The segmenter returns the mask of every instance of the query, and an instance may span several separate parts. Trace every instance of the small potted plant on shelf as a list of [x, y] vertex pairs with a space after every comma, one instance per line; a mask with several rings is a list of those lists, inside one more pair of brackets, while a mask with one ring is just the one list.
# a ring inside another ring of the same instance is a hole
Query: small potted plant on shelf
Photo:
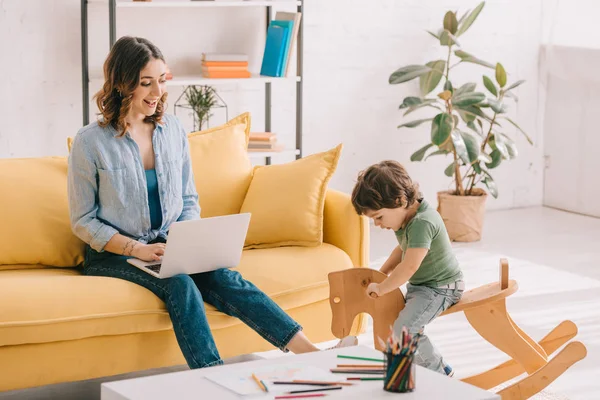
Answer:
[[[444, 171], [445, 175], [453, 178], [453, 190], [438, 193], [438, 209], [446, 225], [451, 241], [480, 241], [487, 194], [479, 185], [483, 184], [494, 198], [498, 198], [498, 189], [490, 171], [500, 166], [503, 161], [514, 159], [518, 153], [515, 141], [507, 135], [508, 127], [514, 127], [532, 144], [531, 138], [507, 115], [508, 100], [519, 101], [512, 91], [525, 82], [521, 79], [509, 85], [506, 71], [500, 63], [492, 64], [482, 60], [461, 49], [459, 39], [470, 27], [484, 7], [484, 1], [474, 9], [465, 13], [459, 19], [455, 12], [449, 11], [445, 14], [442, 28], [436, 33], [428, 31], [446, 51], [445, 59], [435, 60], [422, 65], [409, 65], [398, 69], [389, 76], [389, 84], [399, 84], [419, 78], [420, 95], [406, 97], [400, 106], [405, 116], [421, 108], [436, 109], [434, 117], [415, 120], [401, 124], [398, 128], [414, 128], [424, 123], [430, 124], [430, 141], [412, 155], [410, 161], [422, 161], [433, 156], [451, 156], [451, 161]], [[476, 82], [468, 82], [458, 86], [451, 78], [451, 70], [463, 63], [473, 63], [489, 69], [495, 80], [484, 74], [481, 78], [487, 93], [478, 90]], [[458, 61], [452, 65], [453, 57]], [[441, 83], [442, 88], [435, 92]], [[427, 96], [434, 91], [434, 96]]]
[[[214, 88], [207, 86], [189, 86], [185, 91], [185, 97], [189, 107], [193, 110], [194, 116], [194, 130], [202, 130], [207, 123], [212, 114], [210, 114], [211, 109], [218, 104], [218, 97]], [[196, 125], [196, 120], [198, 121], [198, 125]]]

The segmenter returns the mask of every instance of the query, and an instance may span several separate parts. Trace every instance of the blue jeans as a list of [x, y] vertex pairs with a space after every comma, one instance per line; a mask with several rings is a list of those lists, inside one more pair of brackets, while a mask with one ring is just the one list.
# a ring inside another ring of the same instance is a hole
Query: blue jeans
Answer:
[[[456, 303], [461, 299], [463, 291], [458, 289], [444, 289], [413, 285], [409, 283], [407, 286], [407, 291], [405, 299], [405, 307], [400, 313], [394, 324], [394, 331], [396, 335], [400, 337], [403, 327], [406, 327], [411, 335], [414, 335], [431, 322], [444, 311]], [[423, 334], [419, 341], [418, 348], [414, 359], [416, 364], [440, 373], [445, 373], [443, 357], [431, 342], [427, 335]]]
[[87, 276], [102, 276], [123, 279], [142, 286], [150, 290], [165, 303], [170, 316], [179, 346], [190, 368], [199, 368], [222, 364], [223, 362], [216, 347], [208, 322], [204, 306], [204, 302], [212, 305], [221, 312], [240, 319], [270, 343], [283, 351], [287, 351], [286, 347], [289, 342], [302, 328], [264, 293], [251, 283], [243, 279], [237, 271], [222, 269], [204, 273], [189, 275], [180, 274], [167, 279], [159, 279], [127, 263], [128, 257], [108, 252], [99, 253], [87, 246], [83, 272]]

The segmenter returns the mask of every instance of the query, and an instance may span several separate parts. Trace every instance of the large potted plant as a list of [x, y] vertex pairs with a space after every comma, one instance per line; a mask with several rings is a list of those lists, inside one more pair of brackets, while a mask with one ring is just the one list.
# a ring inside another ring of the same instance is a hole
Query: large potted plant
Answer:
[[[512, 90], [525, 82], [521, 79], [509, 85], [506, 71], [500, 63], [492, 64], [475, 57], [461, 48], [459, 38], [468, 30], [484, 7], [484, 1], [474, 9], [465, 13], [459, 19], [455, 12], [449, 11], [444, 15], [443, 26], [437, 33], [429, 32], [445, 50], [445, 59], [434, 60], [422, 65], [410, 65], [399, 68], [389, 78], [389, 84], [399, 84], [419, 78], [420, 95], [406, 97], [400, 106], [406, 116], [421, 108], [429, 108], [437, 110], [432, 117], [415, 120], [401, 124], [398, 128], [414, 128], [425, 123], [431, 124], [430, 142], [411, 155], [411, 161], [423, 161], [433, 156], [450, 155], [452, 160], [443, 172], [454, 181], [453, 190], [438, 193], [438, 210], [444, 219], [451, 241], [476, 241], [480, 239], [487, 196], [486, 191], [479, 187], [482, 183], [494, 198], [498, 198], [498, 189], [490, 171], [501, 165], [502, 161], [515, 158], [518, 153], [515, 141], [507, 135], [507, 127], [514, 126], [532, 144], [531, 138], [507, 115], [507, 99], [518, 101]], [[462, 63], [472, 63], [490, 69], [495, 79], [484, 74], [481, 78], [487, 93], [477, 90], [476, 82], [468, 82], [458, 86], [451, 78], [451, 72]]]

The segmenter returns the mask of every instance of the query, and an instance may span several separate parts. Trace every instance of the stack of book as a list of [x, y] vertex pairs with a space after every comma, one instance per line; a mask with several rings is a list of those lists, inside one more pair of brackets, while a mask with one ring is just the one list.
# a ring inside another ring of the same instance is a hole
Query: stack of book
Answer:
[[301, 17], [301, 13], [277, 12], [275, 18], [270, 24], [267, 31], [267, 35], [260, 74], [265, 76], [282, 77], [288, 75], [290, 60], [294, 50]]
[[275, 133], [269, 132], [256, 132], [250, 133], [249, 140], [248, 151], [255, 152], [265, 151], [266, 152], [280, 151], [283, 150], [283, 146], [277, 144], [277, 138]]
[[202, 60], [202, 75], [206, 78], [250, 78], [251, 74], [248, 70], [248, 56], [245, 54], [232, 54], [210, 53], [203, 53]]

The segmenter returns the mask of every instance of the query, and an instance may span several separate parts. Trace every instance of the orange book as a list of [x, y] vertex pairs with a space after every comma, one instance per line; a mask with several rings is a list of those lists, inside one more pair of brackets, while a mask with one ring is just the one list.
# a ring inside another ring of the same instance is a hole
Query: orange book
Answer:
[[206, 66], [202, 66], [202, 71], [205, 72], [232, 72], [243, 71], [247, 71], [247, 67], [220, 67]]
[[229, 72], [220, 71], [216, 72], [203, 72], [203, 76], [207, 78], [250, 78], [251, 76], [250, 72], [246, 71], [241, 71]]
[[248, 67], [248, 62], [238, 61], [239, 62], [233, 61], [204, 61], [201, 63], [205, 66], [212, 67]]

